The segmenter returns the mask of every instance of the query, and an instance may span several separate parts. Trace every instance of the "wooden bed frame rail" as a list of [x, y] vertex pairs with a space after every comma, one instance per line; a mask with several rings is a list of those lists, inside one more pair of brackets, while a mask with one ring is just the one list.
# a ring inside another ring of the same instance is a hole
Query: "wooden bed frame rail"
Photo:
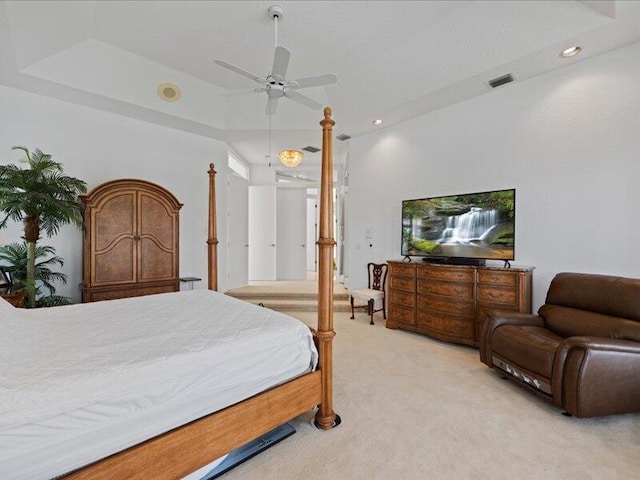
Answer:
[[[332, 341], [335, 334], [333, 327], [333, 252], [336, 243], [333, 237], [333, 181], [332, 130], [335, 123], [331, 117], [331, 109], [327, 107], [324, 111], [324, 118], [320, 123], [323, 133], [321, 194], [320, 201], [318, 297], [318, 324], [314, 336], [319, 352], [319, 369], [256, 395], [236, 404], [165, 433], [68, 474], [65, 478], [101, 480], [124, 479], [179, 479], [199, 469], [223, 455], [288, 421], [318, 406], [314, 424], [322, 429], [330, 429], [341, 422], [333, 410], [332, 387]], [[210, 164], [209, 174], [208, 263], [209, 289], [217, 290], [217, 241], [214, 164]]]

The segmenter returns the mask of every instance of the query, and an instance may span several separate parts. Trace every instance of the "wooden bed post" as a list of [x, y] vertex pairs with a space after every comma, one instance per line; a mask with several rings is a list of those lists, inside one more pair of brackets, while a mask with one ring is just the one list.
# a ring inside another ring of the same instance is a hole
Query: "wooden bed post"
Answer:
[[216, 171], [214, 169], [214, 164], [210, 162], [210, 167], [208, 171], [209, 177], [208, 233], [208, 238], [207, 242], [208, 248], [208, 289], [218, 291], [217, 264], [218, 266], [217, 255], [217, 248], [218, 242], [217, 238], [216, 215], [215, 182]]
[[332, 341], [335, 334], [333, 327], [333, 250], [336, 243], [333, 237], [333, 188], [332, 129], [336, 122], [331, 117], [331, 109], [327, 106], [324, 110], [324, 118], [320, 123], [323, 129], [321, 188], [320, 197], [319, 239], [317, 243], [319, 250], [318, 300], [318, 318], [317, 333], [322, 389], [322, 399], [315, 417], [315, 424], [322, 429], [330, 429], [339, 423], [339, 418], [333, 410], [332, 399]]

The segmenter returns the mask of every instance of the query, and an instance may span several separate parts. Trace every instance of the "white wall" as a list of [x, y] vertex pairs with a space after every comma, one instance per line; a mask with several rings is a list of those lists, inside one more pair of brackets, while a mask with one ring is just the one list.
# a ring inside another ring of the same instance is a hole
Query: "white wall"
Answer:
[[[53, 159], [62, 163], [66, 174], [85, 180], [90, 189], [106, 181], [118, 178], [138, 178], [157, 183], [171, 191], [184, 205], [180, 213], [180, 276], [197, 276], [203, 279], [194, 288], [206, 288], [207, 282], [206, 260], [208, 177], [207, 172], [210, 161], [216, 164], [217, 178], [216, 183], [218, 212], [227, 212], [227, 147], [223, 142], [151, 124], [0, 86], [0, 164], [17, 163], [21, 153], [9, 150], [12, 145], [23, 145], [33, 149], [37, 147], [53, 155]], [[76, 227], [66, 227], [54, 239], [43, 238], [42, 243], [54, 246], [66, 262], [62, 271], [69, 276], [69, 284], [60, 287], [59, 293], [80, 300], [79, 284], [82, 280], [82, 233]], [[218, 214], [219, 260], [219, 290], [226, 290], [226, 235], [226, 214]], [[2, 232], [6, 242], [19, 241], [22, 233], [21, 226], [15, 224]]]
[[[401, 200], [406, 199], [516, 187], [516, 265], [534, 265], [534, 310], [542, 304], [550, 281], [560, 270], [640, 277], [640, 225], [637, 214], [640, 198], [640, 42], [523, 82], [502, 87], [485, 95], [445, 108], [367, 136], [352, 139], [349, 163], [349, 255], [352, 287], [366, 285], [365, 263], [400, 258], [400, 230]], [[374, 237], [371, 241], [364, 237], [367, 226], [373, 229]]]

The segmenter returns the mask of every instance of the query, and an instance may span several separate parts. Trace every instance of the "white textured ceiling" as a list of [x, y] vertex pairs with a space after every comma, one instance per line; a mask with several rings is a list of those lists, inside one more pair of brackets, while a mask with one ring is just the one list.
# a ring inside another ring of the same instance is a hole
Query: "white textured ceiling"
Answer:
[[[266, 164], [269, 122], [265, 112], [266, 95], [223, 96], [231, 91], [256, 87], [254, 82], [215, 65], [214, 60], [219, 58], [263, 77], [270, 72], [274, 48], [274, 23], [266, 11], [271, 4], [282, 5], [285, 17], [278, 23], [278, 44], [292, 50], [287, 79], [330, 73], [338, 75], [338, 84], [300, 91], [334, 110], [337, 134], [361, 135], [376, 129], [370, 122], [377, 117], [385, 120], [383, 127], [489, 91], [487, 80], [511, 72], [518, 82], [640, 39], [640, 1], [196, 1], [5, 1], [0, 3], [0, 83], [227, 141], [235, 151], [252, 164]], [[283, 98], [271, 121], [273, 153], [285, 147], [319, 146], [321, 113]], [[156, 95], [157, 85], [168, 80], [182, 88], [182, 98], [173, 104], [161, 101]], [[560, 59], [559, 50], [576, 43], [583, 47], [583, 54], [571, 59]], [[306, 157], [311, 164], [318, 161], [317, 154]], [[345, 151], [342, 142], [335, 142], [339, 151]]]

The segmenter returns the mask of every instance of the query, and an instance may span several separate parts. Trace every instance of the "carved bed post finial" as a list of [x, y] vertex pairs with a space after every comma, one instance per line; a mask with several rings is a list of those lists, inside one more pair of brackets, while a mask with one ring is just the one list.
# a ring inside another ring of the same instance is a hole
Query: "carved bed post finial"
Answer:
[[330, 429], [338, 423], [337, 416], [333, 410], [332, 400], [332, 341], [335, 334], [333, 327], [333, 250], [336, 243], [333, 237], [333, 186], [332, 129], [335, 123], [331, 118], [331, 109], [327, 106], [324, 110], [324, 118], [320, 123], [323, 129], [322, 160], [322, 171], [320, 199], [319, 237], [317, 243], [319, 250], [318, 303], [318, 325], [316, 337], [318, 341], [322, 387], [322, 394], [321, 401], [315, 420], [316, 425], [322, 429]]
[[208, 224], [208, 238], [207, 242], [208, 248], [208, 288], [211, 290], [217, 291], [218, 287], [217, 270], [218, 261], [217, 260], [217, 246], [218, 242], [217, 238], [216, 215], [215, 182], [215, 178], [216, 172], [214, 168], [214, 164], [210, 163], [208, 172], [209, 176], [209, 201]]

